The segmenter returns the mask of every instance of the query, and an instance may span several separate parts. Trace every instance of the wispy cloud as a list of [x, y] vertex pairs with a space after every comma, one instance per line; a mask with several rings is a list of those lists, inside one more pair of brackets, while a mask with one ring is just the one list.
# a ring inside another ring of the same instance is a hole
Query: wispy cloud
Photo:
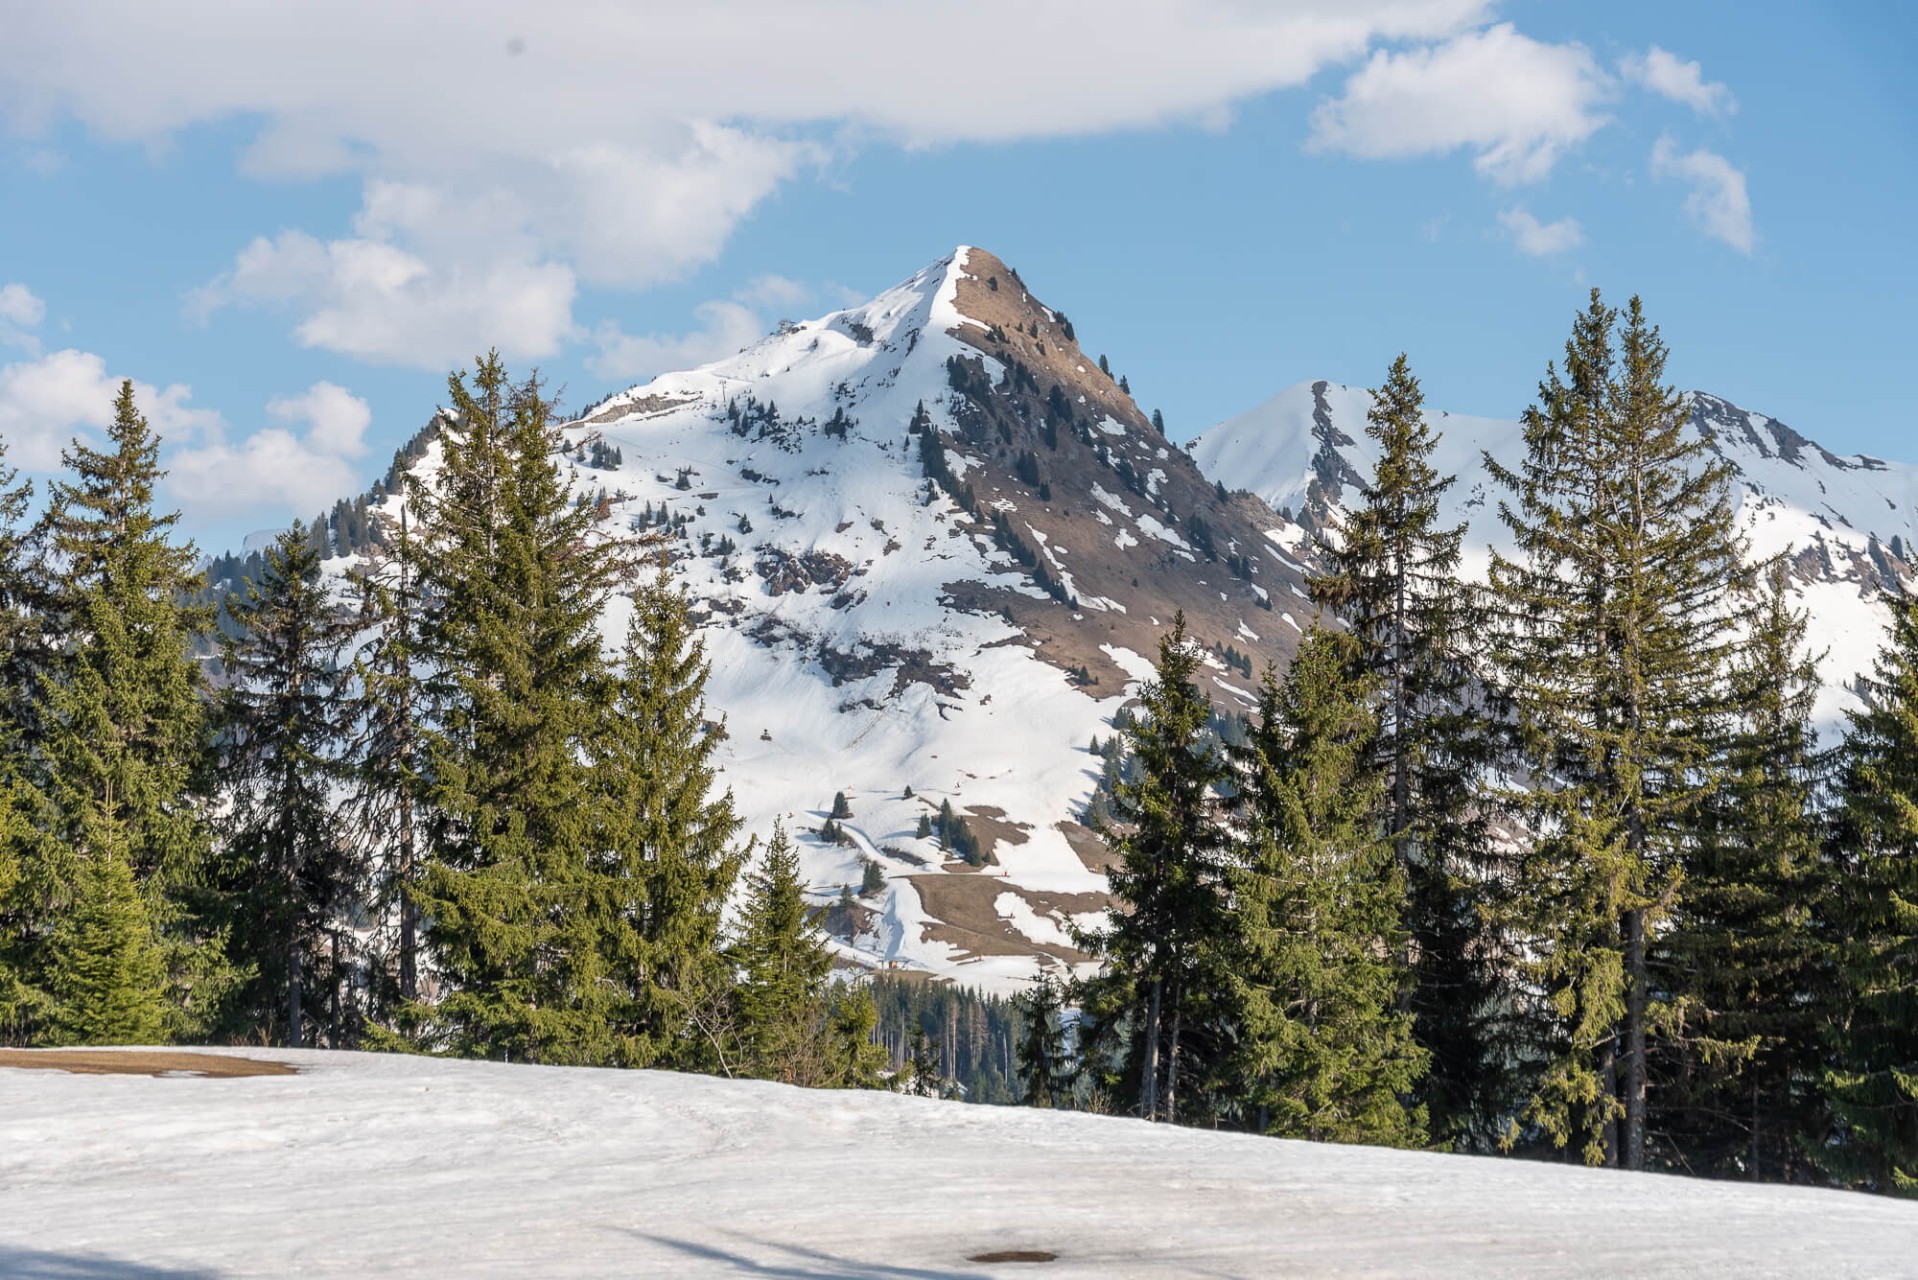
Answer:
[[1619, 69], [1624, 78], [1670, 100], [1689, 107], [1700, 115], [1719, 116], [1733, 114], [1738, 106], [1728, 86], [1721, 82], [1705, 82], [1700, 62], [1684, 60], [1654, 44], [1643, 55], [1631, 54], [1620, 60]]
[[1536, 257], [1552, 256], [1580, 246], [1585, 242], [1582, 229], [1575, 218], [1568, 216], [1544, 224], [1521, 206], [1499, 212], [1498, 219], [1521, 253]]
[[0, 345], [24, 350], [37, 357], [41, 349], [40, 341], [35, 331], [45, 317], [45, 303], [26, 286], [18, 283], [9, 283], [0, 287]]
[[1651, 171], [1656, 178], [1682, 180], [1692, 187], [1683, 205], [1691, 220], [1705, 232], [1743, 254], [1751, 255], [1757, 239], [1745, 174], [1720, 155], [1704, 148], [1682, 153], [1673, 138], [1666, 134], [1657, 141], [1651, 155]]

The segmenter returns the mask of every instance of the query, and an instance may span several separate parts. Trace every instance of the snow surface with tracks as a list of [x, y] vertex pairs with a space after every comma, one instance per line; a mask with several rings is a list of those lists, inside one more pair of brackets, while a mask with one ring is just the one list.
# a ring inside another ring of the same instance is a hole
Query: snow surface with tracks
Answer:
[[[250, 1276], [778, 1276], [920, 1280], [988, 1276], [1893, 1276], [1918, 1272], [1918, 1205], [1857, 1194], [1632, 1175], [1529, 1162], [1320, 1145], [1155, 1126], [1132, 1120], [683, 1076], [310, 1051], [274, 1053], [300, 1074], [229, 1079], [92, 1076], [0, 1068], [0, 1275], [177, 1280]], [[972, 1263], [968, 1259], [1011, 1249], [1057, 1254], [1050, 1263]]]
[[[1819, 655], [1823, 686], [1814, 715], [1822, 732], [1834, 731], [1859, 701], [1849, 686], [1869, 669], [1890, 621], [1880, 586], [1871, 580], [1873, 567], [1882, 578], [1907, 575], [1918, 539], [1918, 467], [1858, 455], [1839, 457], [1774, 420], [1704, 393], [1690, 394], [1693, 428], [1709, 423], [1713, 448], [1732, 468], [1733, 493], [1755, 557], [1794, 556], [1792, 590], [1798, 607], [1809, 613], [1809, 647]], [[1250, 490], [1276, 509], [1336, 517], [1369, 480], [1377, 460], [1376, 444], [1364, 431], [1372, 394], [1366, 389], [1321, 382], [1295, 385], [1254, 409], [1204, 432], [1186, 447], [1207, 476]], [[1440, 474], [1458, 477], [1442, 502], [1441, 523], [1469, 525], [1462, 549], [1460, 574], [1484, 582], [1492, 549], [1514, 556], [1511, 534], [1499, 517], [1499, 503], [1509, 497], [1483, 465], [1486, 454], [1516, 473], [1526, 454], [1521, 423], [1427, 410], [1427, 423], [1439, 435], [1432, 462]]]

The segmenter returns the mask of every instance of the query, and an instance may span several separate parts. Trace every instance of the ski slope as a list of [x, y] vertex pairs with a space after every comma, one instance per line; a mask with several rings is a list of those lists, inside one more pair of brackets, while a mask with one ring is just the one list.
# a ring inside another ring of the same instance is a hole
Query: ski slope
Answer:
[[[1918, 1204], [1845, 1193], [1713, 1183], [1500, 1160], [1325, 1146], [1145, 1125], [1137, 1121], [654, 1073], [564, 1069], [313, 1051], [279, 1053], [299, 1074], [235, 1079], [82, 1075], [0, 1068], [0, 1276], [125, 1278], [276, 1276], [773, 1276], [926, 1280], [986, 1276], [1893, 1276], [1918, 1270]], [[1057, 1254], [1047, 1263], [972, 1263], [967, 1259], [1004, 1250]]]

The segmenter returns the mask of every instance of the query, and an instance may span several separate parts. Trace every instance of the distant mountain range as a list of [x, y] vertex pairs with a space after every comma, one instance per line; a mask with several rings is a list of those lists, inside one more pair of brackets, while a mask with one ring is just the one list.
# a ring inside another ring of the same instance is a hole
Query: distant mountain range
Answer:
[[[1918, 530], [1918, 468], [1862, 455], [1838, 456], [1783, 424], [1702, 391], [1687, 395], [1691, 426], [1731, 468], [1736, 501], [1755, 556], [1789, 555], [1793, 594], [1809, 616], [1810, 639], [1824, 683], [1816, 714], [1823, 732], [1841, 728], [1845, 710], [1858, 705], [1854, 689], [1859, 673], [1868, 673], [1890, 617], [1882, 598], [1887, 584], [1910, 579]], [[1263, 405], [1207, 431], [1186, 447], [1206, 474], [1245, 487], [1308, 530], [1320, 530], [1337, 521], [1371, 475], [1377, 453], [1365, 430], [1370, 392], [1324, 381], [1291, 387]], [[1456, 478], [1443, 510], [1447, 524], [1467, 523], [1461, 574], [1482, 582], [1492, 547], [1512, 555], [1510, 535], [1499, 515], [1500, 490], [1483, 465], [1486, 455], [1515, 471], [1526, 455], [1520, 422], [1429, 412], [1428, 421], [1440, 437], [1433, 465]]]

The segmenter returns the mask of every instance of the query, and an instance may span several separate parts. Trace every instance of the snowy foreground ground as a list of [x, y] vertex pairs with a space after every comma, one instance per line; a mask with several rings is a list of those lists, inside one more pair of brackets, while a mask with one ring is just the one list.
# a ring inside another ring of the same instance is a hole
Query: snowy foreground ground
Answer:
[[[981, 1276], [1584, 1275], [1918, 1275], [1918, 1205], [1838, 1193], [1693, 1182], [1524, 1163], [1313, 1145], [1163, 1128], [1130, 1121], [647, 1073], [557, 1069], [346, 1054], [279, 1053], [299, 1074], [232, 1079], [96, 1075], [0, 1068], [0, 1275], [69, 1279], [224, 1276], [772, 1276], [924, 1280]], [[1009, 1249], [1056, 1253], [1051, 1263], [974, 1263], [968, 1258]]]

